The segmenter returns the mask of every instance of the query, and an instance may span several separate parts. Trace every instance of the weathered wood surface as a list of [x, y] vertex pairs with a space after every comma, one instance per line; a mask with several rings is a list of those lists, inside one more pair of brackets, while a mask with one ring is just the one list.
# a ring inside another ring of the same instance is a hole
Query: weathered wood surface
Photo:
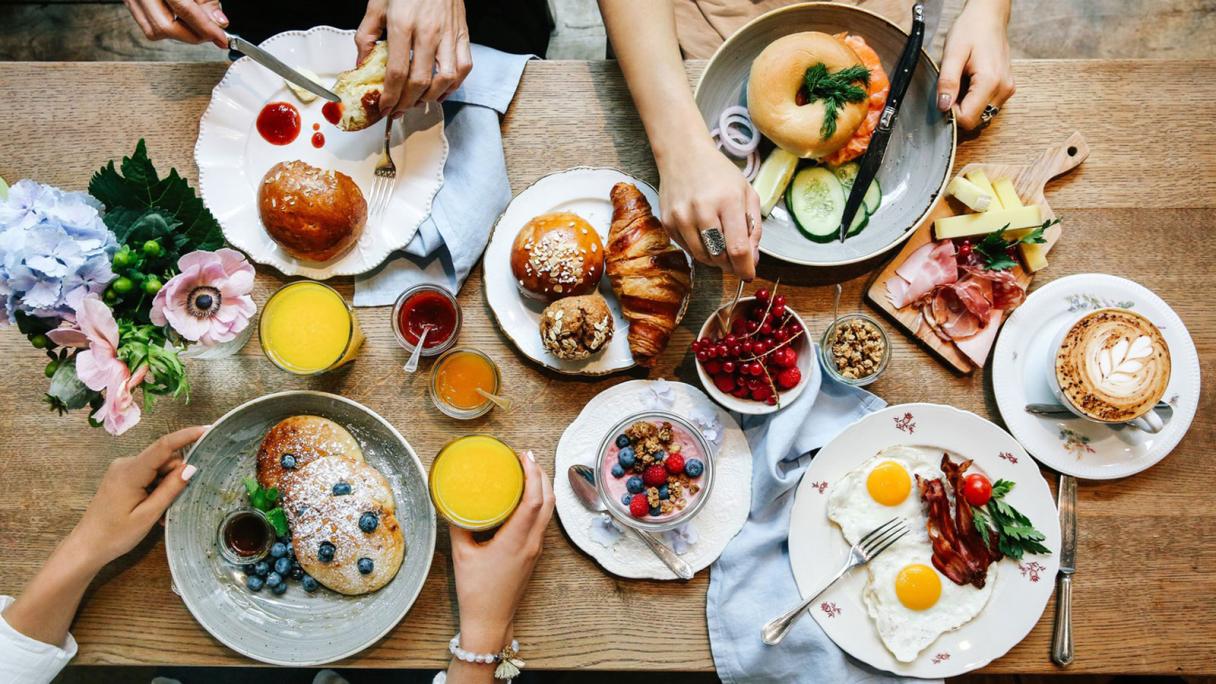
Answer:
[[[1047, 187], [1048, 200], [1068, 225], [1037, 285], [1071, 273], [1097, 271], [1127, 276], [1154, 288], [1178, 311], [1198, 345], [1205, 375], [1216, 372], [1216, 281], [1210, 272], [1216, 253], [1209, 226], [1216, 199], [1216, 128], [1216, 86], [1213, 61], [1018, 61], [1019, 93], [981, 138], [961, 143], [957, 162], [1020, 163], [1073, 130], [1084, 130], [1093, 152], [1083, 166]], [[82, 415], [56, 419], [39, 401], [44, 383], [41, 358], [15, 331], [0, 332], [0, 393], [6, 409], [0, 413], [0, 592], [14, 594], [83, 510], [106, 464], [170, 429], [213, 420], [243, 401], [274, 391], [306, 387], [341, 393], [381, 413], [407, 436], [427, 463], [450, 436], [482, 429], [535, 449], [547, 468], [560, 433], [594, 393], [641, 373], [581, 381], [545, 372], [517, 355], [491, 322], [477, 268], [460, 295], [467, 316], [461, 342], [483, 348], [502, 365], [507, 392], [530, 400], [512, 414], [497, 412], [470, 424], [446, 419], [431, 407], [418, 380], [404, 380], [398, 370], [405, 357], [394, 341], [387, 308], [358, 310], [369, 339], [355, 364], [330, 375], [303, 380], [280, 372], [262, 357], [256, 339], [236, 359], [192, 364], [192, 403], [161, 402], [140, 426], [118, 439], [88, 428]], [[1080, 547], [1074, 606], [1077, 659], [1068, 672], [1216, 673], [1216, 539], [1216, 508], [1209, 504], [1216, 407], [1207, 389], [1191, 432], [1169, 458], [1138, 477], [1080, 487]], [[5, 64], [6, 97], [0, 105], [0, 175], [82, 189], [93, 170], [146, 137], [153, 160], [194, 177], [193, 149], [199, 118], [223, 64], [108, 64]], [[556, 521], [515, 627], [531, 667], [570, 669], [712, 669], [704, 613], [707, 572], [687, 584], [616, 580], [571, 546]], [[579, 164], [612, 166], [656, 182], [653, 160], [619, 73], [611, 62], [533, 62], [502, 127], [511, 185], [517, 191], [545, 173]], [[247, 662], [207, 635], [170, 591], [163, 544], [156, 533], [137, 550], [111, 567], [91, 591], [73, 629], [81, 645], [78, 663], [242, 664]], [[446, 533], [441, 533], [431, 576], [413, 609], [397, 630], [348, 664], [373, 667], [439, 667], [457, 621]], [[956, 376], [902, 334], [893, 334], [894, 355], [889, 373], [870, 388], [891, 403], [939, 400], [997, 419], [989, 372]], [[781, 278], [791, 303], [817, 331], [829, 322], [832, 282], [845, 283], [844, 309], [863, 308], [862, 292], [875, 262], [832, 271], [802, 269], [765, 258], [759, 271], [764, 279]], [[652, 375], [697, 383], [688, 346], [701, 322], [734, 290], [734, 282], [701, 268], [688, 316]], [[1054, 672], [1048, 659], [1051, 607], [1034, 631], [987, 672]], [[638, 623], [660, 614], [663, 637], [638, 645]], [[259, 303], [285, 279], [261, 268], [255, 298]], [[1154, 108], [1147, 126], [1145, 100], [1182, 105]]]

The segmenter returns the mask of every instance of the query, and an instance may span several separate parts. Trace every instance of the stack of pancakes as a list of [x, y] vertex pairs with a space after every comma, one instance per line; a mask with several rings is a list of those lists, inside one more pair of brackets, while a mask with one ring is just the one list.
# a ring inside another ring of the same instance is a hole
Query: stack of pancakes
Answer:
[[[404, 538], [395, 514], [395, 503], [391, 487], [382, 474], [365, 461], [361, 447], [349, 432], [332, 421], [316, 416], [292, 416], [273, 426], [264, 438], [257, 455], [257, 478], [262, 487], [278, 487], [290, 529], [297, 560], [305, 571], [323, 585], [342, 594], [356, 595], [379, 590], [395, 576], [404, 557]], [[377, 524], [370, 533], [360, 528], [360, 519], [368, 512], [376, 516]], [[332, 560], [322, 561], [320, 550], [328, 542], [334, 549]], [[358, 569], [361, 558], [372, 561], [372, 570], [365, 574]], [[283, 468], [283, 457], [289, 454], [294, 458], [295, 468]], [[335, 484], [349, 486], [349, 494], [335, 494]]]

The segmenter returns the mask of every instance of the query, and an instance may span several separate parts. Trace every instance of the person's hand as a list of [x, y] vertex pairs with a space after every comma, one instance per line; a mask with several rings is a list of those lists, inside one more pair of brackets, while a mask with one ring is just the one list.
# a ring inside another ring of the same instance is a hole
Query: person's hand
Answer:
[[[965, 129], [971, 130], [981, 125], [981, 115], [987, 105], [1002, 106], [1015, 92], [1007, 33], [1009, 17], [1009, 0], [969, 0], [951, 29], [946, 39], [938, 85], [938, 107], [943, 112], [955, 107], [956, 120]], [[967, 81], [966, 91], [959, 94], [964, 76]]]
[[77, 544], [80, 553], [88, 554], [93, 565], [98, 568], [131, 550], [143, 539], [187, 485], [197, 468], [183, 463], [180, 451], [200, 438], [207, 431], [205, 426], [194, 426], [161, 437], [137, 456], [118, 458], [110, 464], [91, 502], [65, 544]]
[[[663, 159], [660, 165], [660, 193], [661, 219], [672, 238], [698, 261], [719, 267], [746, 281], [753, 280], [758, 260], [762, 218], [759, 197], [735, 165], [718, 150], [707, 136], [703, 142], [682, 146], [678, 152]], [[715, 257], [710, 257], [702, 241], [701, 231], [710, 228], [720, 228], [726, 239], [726, 251]]]
[[544, 531], [551, 518], [554, 506], [554, 495], [551, 481], [529, 451], [521, 459], [525, 475], [525, 489], [517, 509], [488, 542], [477, 542], [471, 532], [455, 526], [449, 526], [460, 619], [461, 645], [466, 650], [482, 653], [497, 652], [510, 640], [514, 616], [542, 550]]
[[441, 102], [460, 85], [473, 67], [463, 0], [369, 0], [365, 15], [355, 35], [359, 62], [363, 60], [381, 36], [385, 35], [388, 53], [388, 65], [384, 88], [379, 104], [381, 111], [392, 116], [400, 116], [406, 110], [424, 102]]
[[196, 44], [210, 41], [222, 48], [227, 48], [227, 36], [225, 30], [229, 23], [221, 8], [219, 0], [124, 0], [125, 5], [146, 37], [151, 40], [171, 39], [186, 43]]

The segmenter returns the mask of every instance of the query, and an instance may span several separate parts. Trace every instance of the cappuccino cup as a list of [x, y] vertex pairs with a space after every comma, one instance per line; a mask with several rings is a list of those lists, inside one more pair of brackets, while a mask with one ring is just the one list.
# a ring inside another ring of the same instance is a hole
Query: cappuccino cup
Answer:
[[1156, 433], [1163, 429], [1164, 421], [1153, 411], [1168, 387], [1171, 369], [1171, 356], [1166, 340], [1158, 328], [1144, 316], [1129, 310], [1117, 308], [1104, 308], [1084, 313], [1061, 328], [1048, 348], [1048, 384], [1056, 399], [1079, 418], [1110, 425], [1131, 425], [1149, 433]]

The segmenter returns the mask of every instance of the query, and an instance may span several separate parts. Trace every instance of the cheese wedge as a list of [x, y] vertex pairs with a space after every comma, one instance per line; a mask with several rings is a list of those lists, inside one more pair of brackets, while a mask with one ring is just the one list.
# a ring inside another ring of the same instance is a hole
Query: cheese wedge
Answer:
[[1042, 224], [1041, 212], [1038, 204], [1014, 209], [991, 209], [983, 213], [954, 216], [937, 219], [934, 224], [935, 236], [937, 240], [981, 236], [993, 232], [1007, 225], [1009, 231], [1036, 227]]
[[[1031, 243], [1019, 243], [1019, 251], [1025, 266], [1028, 271], [1032, 273], [1047, 267], [1048, 263], [1046, 257], [1048, 245]], [[1016, 192], [1011, 180], [1004, 178], [993, 183], [994, 190], [1005, 208], [1012, 209], [1024, 206]]]
[[953, 178], [947, 187], [947, 193], [955, 198], [972, 210], [978, 212], [986, 211], [993, 202], [993, 195], [985, 192], [977, 185], [960, 175]]
[[998, 180], [992, 184], [997, 197], [1005, 209], [1014, 209], [1024, 206], [1017, 194], [1015, 189], [1011, 180], [1007, 178], [1003, 178]]
[[995, 201], [991, 203], [988, 210], [998, 210], [1004, 208], [1001, 204], [990, 181], [982, 171], [973, 171], [964, 175], [968, 180], [977, 186], [985, 193], [994, 197]]

